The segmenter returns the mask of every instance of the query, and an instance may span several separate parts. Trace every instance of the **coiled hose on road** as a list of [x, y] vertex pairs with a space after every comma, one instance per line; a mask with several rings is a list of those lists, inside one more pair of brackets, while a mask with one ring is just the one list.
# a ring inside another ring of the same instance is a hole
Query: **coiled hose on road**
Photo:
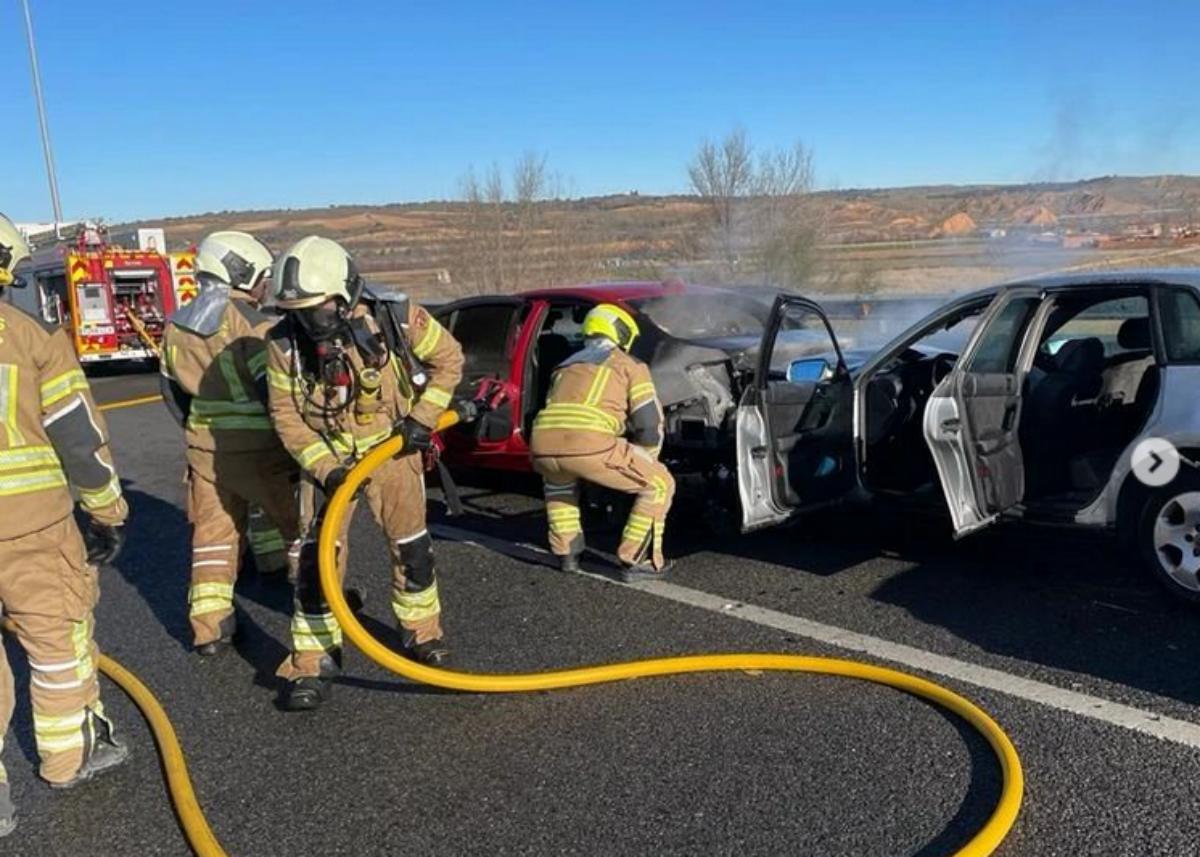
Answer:
[[[336, 563], [336, 537], [355, 493], [376, 469], [403, 450], [403, 438], [395, 437], [374, 448], [352, 470], [326, 506], [319, 538], [320, 581], [326, 599], [346, 638], [378, 665], [411, 681], [459, 691], [494, 693], [528, 692], [581, 686], [637, 678], [690, 673], [759, 670], [814, 673], [859, 679], [885, 685], [924, 698], [958, 715], [978, 731], [990, 745], [1002, 770], [1003, 786], [997, 805], [983, 827], [956, 853], [956, 857], [985, 857], [998, 847], [1016, 821], [1023, 795], [1023, 775], [1020, 760], [1008, 736], [986, 712], [959, 694], [927, 680], [903, 672], [848, 660], [768, 653], [736, 653], [680, 656], [534, 673], [481, 674], [442, 669], [419, 664], [385, 647], [364, 628], [345, 601]], [[183, 754], [168, 717], [151, 694], [137, 678], [108, 657], [102, 656], [99, 669], [126, 691], [147, 718], [162, 756], [172, 800], [190, 845], [199, 857], [227, 857], [201, 811], [188, 775]], [[439, 425], [441, 431], [461, 421], [458, 411], [447, 411]], [[101, 406], [103, 410], [151, 402], [156, 396]]]

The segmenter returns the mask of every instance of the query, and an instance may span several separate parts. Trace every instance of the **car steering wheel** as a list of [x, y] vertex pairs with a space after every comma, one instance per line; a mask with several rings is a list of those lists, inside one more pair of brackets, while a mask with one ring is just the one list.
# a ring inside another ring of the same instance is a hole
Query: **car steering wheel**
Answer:
[[930, 390], [935, 389], [953, 369], [958, 359], [958, 355], [947, 353], [935, 355], [930, 362]]

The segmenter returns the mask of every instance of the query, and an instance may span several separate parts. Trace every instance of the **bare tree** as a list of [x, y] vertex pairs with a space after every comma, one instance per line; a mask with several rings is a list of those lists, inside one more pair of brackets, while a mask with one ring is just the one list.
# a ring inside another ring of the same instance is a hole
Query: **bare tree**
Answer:
[[813, 183], [812, 154], [802, 143], [797, 142], [790, 148], [765, 153], [759, 158], [752, 207], [752, 251], [756, 257], [756, 267], [767, 285], [793, 285], [807, 279], [814, 265], [819, 233], [813, 218], [805, 217], [805, 203]]
[[709, 206], [717, 235], [719, 256], [731, 276], [738, 263], [737, 246], [738, 217], [743, 199], [752, 192], [755, 181], [751, 146], [744, 130], [736, 127], [719, 144], [707, 139], [702, 142], [688, 167], [688, 174], [693, 189]]
[[470, 168], [460, 181], [460, 194], [465, 205], [456, 261], [452, 264], [460, 291], [479, 293], [504, 292], [562, 282], [587, 275], [595, 265], [594, 244], [581, 219], [575, 218], [570, 206], [555, 203], [563, 194], [563, 180], [548, 170], [546, 155], [530, 151], [520, 156], [513, 166], [508, 184], [498, 165], [493, 164], [481, 181]]
[[512, 258], [512, 277], [518, 287], [528, 281], [531, 266], [536, 262], [532, 257], [535, 238], [541, 220], [538, 203], [546, 196], [547, 179], [546, 170], [546, 156], [527, 150], [517, 161], [513, 168], [513, 229], [509, 247]]
[[744, 130], [737, 127], [719, 143], [704, 139], [687, 168], [692, 189], [705, 201], [716, 233], [716, 249], [726, 277], [743, 280], [751, 278], [773, 285], [791, 284], [806, 277], [812, 267], [820, 232], [805, 215], [805, 203], [813, 183], [812, 154], [800, 141], [789, 148], [766, 151], [757, 156]]

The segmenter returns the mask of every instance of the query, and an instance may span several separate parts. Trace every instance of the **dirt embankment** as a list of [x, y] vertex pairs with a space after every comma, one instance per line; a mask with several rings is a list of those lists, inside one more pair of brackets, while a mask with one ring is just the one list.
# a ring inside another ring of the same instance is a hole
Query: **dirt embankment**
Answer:
[[[659, 276], [675, 270], [704, 270], [713, 228], [708, 208], [697, 197], [626, 195], [537, 203], [535, 217], [519, 236], [513, 233], [516, 214], [507, 211], [492, 231], [465, 202], [436, 202], [381, 206], [340, 206], [321, 209], [225, 212], [153, 221], [166, 228], [171, 246], [187, 246], [214, 229], [251, 230], [277, 250], [308, 233], [321, 233], [344, 243], [370, 278], [401, 284], [419, 294], [454, 294], [472, 290], [487, 266], [509, 266], [504, 282], [532, 286], [583, 279], [627, 279]], [[1144, 178], [1112, 177], [1071, 183], [1012, 186], [932, 187], [818, 192], [809, 197], [801, 215], [816, 225], [823, 243], [833, 247], [833, 255], [855, 267], [844, 283], [870, 283], [870, 290], [922, 290], [917, 282], [941, 281], [947, 271], [987, 281], [1026, 264], [1013, 264], [1015, 256], [1033, 256], [1038, 269], [1046, 258], [1013, 244], [981, 254], [958, 245], [984, 236], [1050, 230], [1118, 234], [1136, 227], [1166, 226], [1200, 222], [1200, 177], [1165, 176]], [[909, 244], [901, 260], [876, 254], [858, 260], [851, 246], [895, 243]], [[486, 244], [498, 234], [521, 255], [487, 256]], [[916, 243], [953, 245], [948, 253]], [[1075, 256], [1058, 254], [1053, 261], [1075, 263]]]

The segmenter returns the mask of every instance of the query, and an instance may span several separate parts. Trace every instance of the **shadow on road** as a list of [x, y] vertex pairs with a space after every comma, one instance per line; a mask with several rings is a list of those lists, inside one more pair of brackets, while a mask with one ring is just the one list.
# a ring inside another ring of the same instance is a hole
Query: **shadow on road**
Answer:
[[137, 590], [168, 634], [184, 648], [190, 648], [191, 642], [187, 600], [191, 559], [189, 526], [185, 513], [175, 505], [123, 483], [124, 494], [130, 506], [130, 515], [125, 548], [115, 564], [115, 570]]
[[922, 700], [929, 710], [935, 713], [956, 730], [970, 757], [968, 777], [969, 786], [954, 816], [940, 833], [914, 853], [913, 857], [940, 857], [947, 854], [955, 854], [984, 826], [1000, 798], [1003, 786], [1003, 777], [994, 754], [984, 738], [961, 718], [926, 700]]

